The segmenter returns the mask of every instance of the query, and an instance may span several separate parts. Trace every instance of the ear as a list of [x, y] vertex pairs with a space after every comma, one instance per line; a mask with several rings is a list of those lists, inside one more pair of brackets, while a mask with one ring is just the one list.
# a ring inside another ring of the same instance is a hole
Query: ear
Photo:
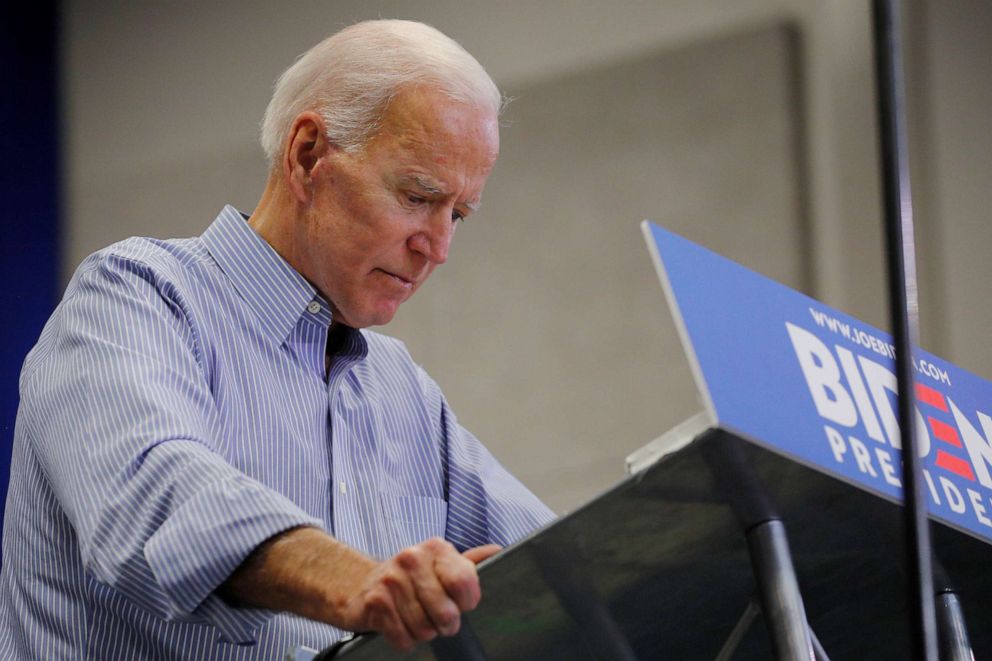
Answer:
[[312, 193], [312, 173], [320, 158], [326, 154], [330, 147], [326, 134], [324, 121], [317, 112], [305, 111], [297, 116], [291, 125], [283, 155], [283, 173], [289, 189], [295, 198], [302, 203], [309, 203]]

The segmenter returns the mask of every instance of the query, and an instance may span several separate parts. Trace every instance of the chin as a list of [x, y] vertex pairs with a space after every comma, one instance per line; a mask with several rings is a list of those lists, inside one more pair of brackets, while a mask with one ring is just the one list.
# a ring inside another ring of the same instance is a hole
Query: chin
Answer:
[[386, 310], [378, 310], [368, 311], [364, 314], [346, 315], [341, 315], [339, 318], [341, 323], [352, 328], [364, 328], [376, 326], [382, 326], [391, 322], [399, 306]]
[[374, 319], [368, 326], [381, 326], [389, 324], [393, 319], [395, 315], [395, 311], [386, 314], [378, 315]]

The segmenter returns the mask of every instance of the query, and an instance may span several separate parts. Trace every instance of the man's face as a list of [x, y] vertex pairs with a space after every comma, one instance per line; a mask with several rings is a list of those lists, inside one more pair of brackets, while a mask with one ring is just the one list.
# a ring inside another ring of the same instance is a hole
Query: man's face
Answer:
[[358, 328], [389, 323], [400, 305], [414, 293], [438, 265], [445, 262], [457, 224], [477, 207], [487, 178], [498, 156], [498, 120], [492, 113], [450, 100], [439, 93], [415, 88], [398, 95], [391, 104], [378, 131], [362, 150], [350, 153], [334, 148], [318, 160], [312, 171], [312, 200], [306, 212], [305, 238], [297, 267], [331, 303], [334, 321]]

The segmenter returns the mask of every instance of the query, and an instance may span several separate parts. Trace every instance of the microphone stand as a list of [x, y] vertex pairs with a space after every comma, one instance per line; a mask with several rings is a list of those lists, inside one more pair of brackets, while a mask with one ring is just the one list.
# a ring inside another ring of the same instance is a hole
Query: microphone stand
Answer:
[[922, 469], [915, 432], [914, 378], [911, 355], [918, 339], [918, 310], [914, 239], [907, 142], [904, 117], [904, 90], [902, 74], [899, 3], [895, 0], [873, 0], [873, 20], [883, 197], [884, 229], [887, 257], [890, 310], [896, 349], [896, 371], [898, 386], [898, 418], [901, 432], [908, 590], [910, 619], [909, 629], [916, 658], [934, 661], [938, 658], [930, 533], [923, 488]]

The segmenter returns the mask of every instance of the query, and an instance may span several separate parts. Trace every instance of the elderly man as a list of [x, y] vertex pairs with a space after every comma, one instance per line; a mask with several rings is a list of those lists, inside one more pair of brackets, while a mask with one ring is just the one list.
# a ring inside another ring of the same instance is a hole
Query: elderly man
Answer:
[[5, 528], [0, 596], [0, 658], [275, 659], [298, 643], [321, 647], [341, 637], [342, 630], [379, 630], [399, 649], [457, 631], [461, 612], [472, 609], [481, 597], [474, 564], [551, 519], [553, 515], [457, 423], [437, 385], [414, 363], [400, 342], [362, 329], [386, 323], [446, 257], [457, 225], [476, 208], [498, 152], [499, 92], [479, 64], [458, 45], [429, 26], [400, 21], [376, 21], [352, 26], [317, 45], [281, 76], [265, 117], [262, 140], [272, 168], [264, 194], [250, 218], [227, 206], [201, 237], [182, 240], [131, 239], [99, 251], [82, 264], [24, 366]]

